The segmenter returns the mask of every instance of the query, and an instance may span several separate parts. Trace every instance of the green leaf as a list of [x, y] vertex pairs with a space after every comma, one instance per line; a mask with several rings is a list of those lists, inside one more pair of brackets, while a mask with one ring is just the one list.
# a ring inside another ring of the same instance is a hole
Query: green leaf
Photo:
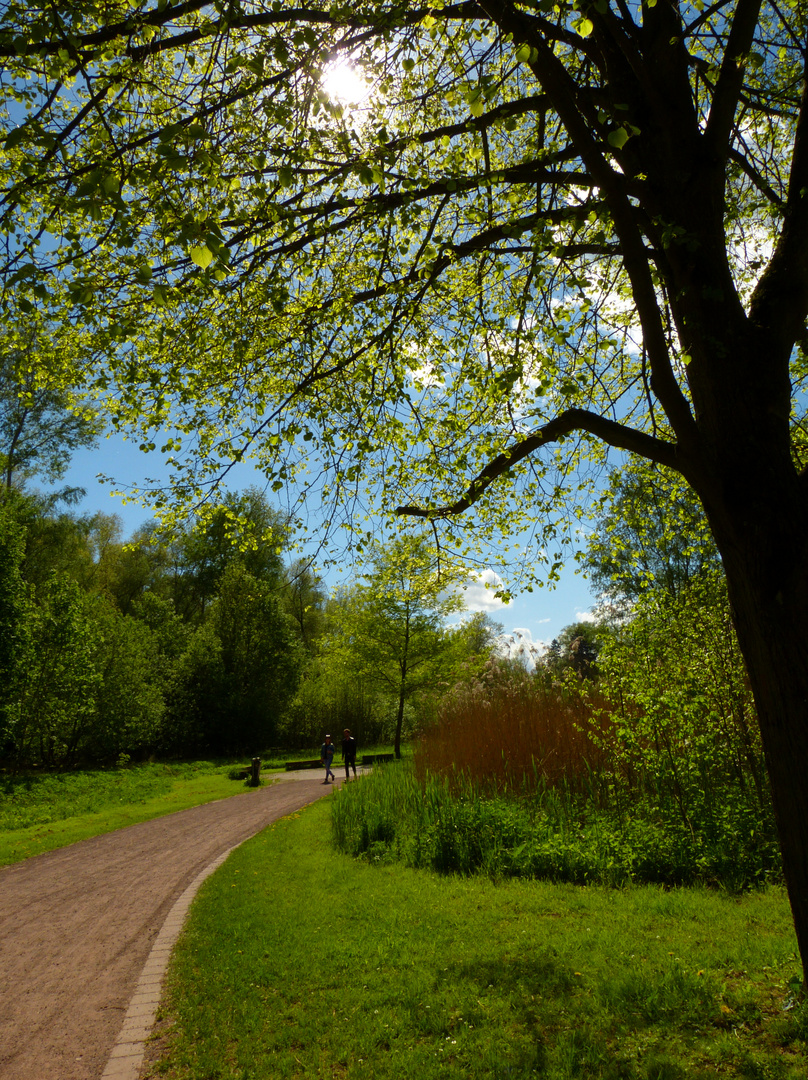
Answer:
[[188, 253], [192, 262], [203, 270], [209, 266], [213, 259], [213, 254], [206, 244], [203, 244], [190, 248]]
[[473, 116], [478, 117], [483, 114], [485, 106], [482, 90], [478, 87], [475, 87], [466, 94], [466, 99]]
[[621, 149], [626, 143], [630, 137], [630, 135], [624, 127], [620, 127], [608, 134], [607, 139], [608, 143], [617, 149]]
[[12, 130], [7, 136], [4, 143], [5, 150], [11, 150], [21, 143], [25, 137], [28, 131], [28, 125], [23, 125]]
[[36, 264], [30, 263], [28, 264], [24, 264], [21, 268], [11, 275], [8, 281], [9, 284], [13, 284], [26, 278], [38, 276], [39, 270]]
[[594, 28], [593, 22], [587, 18], [583, 18], [577, 27], [578, 32], [582, 37], [586, 37], [590, 36]]

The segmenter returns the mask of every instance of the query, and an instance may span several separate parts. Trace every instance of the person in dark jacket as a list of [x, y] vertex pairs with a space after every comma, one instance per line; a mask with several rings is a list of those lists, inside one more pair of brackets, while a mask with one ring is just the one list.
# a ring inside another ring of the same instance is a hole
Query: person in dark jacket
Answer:
[[336, 778], [331, 768], [335, 751], [335, 747], [331, 739], [330, 734], [326, 734], [324, 742], [321, 747], [321, 764], [325, 764], [326, 774], [323, 783], [325, 784], [329, 782], [329, 775], [333, 782]]
[[352, 767], [354, 776], [356, 778], [356, 757], [357, 747], [356, 740], [352, 737], [349, 729], [345, 729], [341, 747], [343, 760], [345, 765], [346, 781], [349, 779], [349, 768]]

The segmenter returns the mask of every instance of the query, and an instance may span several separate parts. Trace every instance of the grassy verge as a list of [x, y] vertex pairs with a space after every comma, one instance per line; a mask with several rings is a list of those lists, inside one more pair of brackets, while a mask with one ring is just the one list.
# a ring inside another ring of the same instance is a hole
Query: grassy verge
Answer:
[[496, 885], [488, 878], [440, 876], [394, 864], [359, 862], [334, 850], [328, 799], [267, 829], [239, 849], [201, 890], [173, 959], [162, 1036], [154, 1045], [148, 1076], [185, 1080], [267, 1080], [346, 1077], [354, 1080], [541, 1077], [547, 1080], [701, 1080], [718, 1077], [795, 1080], [808, 1074], [807, 1019], [799, 1009], [784, 1010], [797, 962], [787, 899], [778, 887], [732, 897], [717, 891], [631, 886], [623, 890], [512, 880]]
[[231, 766], [196, 761], [188, 764], [146, 765], [116, 770], [99, 770], [0, 778], [0, 865], [5, 865], [97, 835], [243, 792], [244, 784], [230, 778]]

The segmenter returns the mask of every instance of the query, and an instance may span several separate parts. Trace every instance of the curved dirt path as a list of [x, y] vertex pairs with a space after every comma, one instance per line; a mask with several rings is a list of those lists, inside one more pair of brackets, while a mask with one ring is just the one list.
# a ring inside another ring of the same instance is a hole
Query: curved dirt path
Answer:
[[100, 1080], [119, 1035], [127, 1009], [155, 940], [173, 906], [200, 873], [223, 854], [269, 824], [328, 793], [333, 786], [323, 786], [318, 772], [116, 831], [0, 869], [0, 1080]]

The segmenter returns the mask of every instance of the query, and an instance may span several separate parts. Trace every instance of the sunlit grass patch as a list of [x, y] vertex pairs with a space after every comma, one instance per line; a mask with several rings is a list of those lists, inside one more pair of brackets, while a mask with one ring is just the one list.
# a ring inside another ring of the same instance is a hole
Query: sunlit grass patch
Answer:
[[[737, 1075], [741, 1054], [762, 1059], [773, 1076], [803, 1080], [808, 1060], [798, 1026], [782, 1022], [789, 981], [798, 968], [787, 900], [778, 889], [733, 898], [715, 891], [631, 886], [625, 890], [437, 875], [393, 864], [361, 863], [334, 850], [327, 816], [333, 797], [275, 825], [241, 847], [201, 890], [174, 959], [165, 1011], [173, 1026], [156, 1051], [151, 1075], [186, 1080], [215, 1076], [218, 1080], [320, 1077], [381, 1078], [581, 1077], [596, 1080], [673, 1080]], [[758, 1003], [759, 1021], [739, 1020], [738, 994]], [[764, 1018], [771, 1002], [777, 1002], [778, 1017]], [[725, 1039], [733, 1031], [735, 1055]]]
[[[0, 865], [6, 865], [101, 834], [243, 792], [245, 785], [235, 780], [249, 765], [249, 757], [234, 764], [204, 761], [151, 763], [104, 769], [68, 770], [60, 772], [32, 771], [22, 774], [0, 773]], [[262, 784], [273, 783], [284, 770], [287, 760], [310, 757], [315, 752], [305, 748], [301, 751], [277, 751], [262, 758], [261, 774]], [[370, 747], [368, 753], [390, 753], [390, 746]]]
[[120, 769], [81, 771], [0, 778], [0, 865], [8, 864], [100, 834], [243, 792], [245, 787], [229, 778], [232, 767], [205, 762], [179, 764], [144, 765]]
[[0, 832], [54, 822], [86, 813], [91, 813], [124, 804], [141, 802], [171, 792], [177, 783], [223, 773], [222, 767], [209, 762], [201, 761], [189, 763], [146, 764], [120, 768], [56, 771], [29, 772], [18, 775], [8, 774], [0, 776]]

